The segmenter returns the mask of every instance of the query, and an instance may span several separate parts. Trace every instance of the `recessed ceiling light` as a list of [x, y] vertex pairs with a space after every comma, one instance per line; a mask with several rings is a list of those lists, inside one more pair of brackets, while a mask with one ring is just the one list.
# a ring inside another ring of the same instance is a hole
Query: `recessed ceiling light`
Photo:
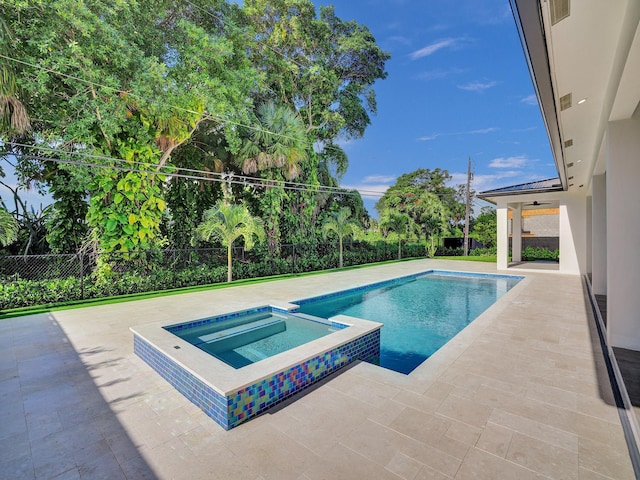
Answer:
[[576, 163], [580, 163], [583, 161], [580, 159], [576, 161], [578, 162]]
[[587, 98], [584, 98], [582, 99], [577, 102], [578, 104], [582, 104], [586, 102], [587, 100]]

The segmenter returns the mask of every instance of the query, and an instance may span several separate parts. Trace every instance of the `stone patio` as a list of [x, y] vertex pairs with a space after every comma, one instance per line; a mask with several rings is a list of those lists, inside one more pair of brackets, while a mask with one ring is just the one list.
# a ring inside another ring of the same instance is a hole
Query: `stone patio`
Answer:
[[284, 302], [434, 268], [495, 273], [495, 265], [472, 262], [421, 260], [230, 288], [0, 320], [0, 478], [85, 479], [336, 479], [512, 479], [546, 478], [581, 479], [627, 479], [634, 475], [583, 280], [576, 276], [533, 272], [455, 338], [408, 376], [363, 363], [352, 365], [264, 415], [225, 432], [134, 355], [130, 326], [161, 320], [178, 322], [277, 301]]

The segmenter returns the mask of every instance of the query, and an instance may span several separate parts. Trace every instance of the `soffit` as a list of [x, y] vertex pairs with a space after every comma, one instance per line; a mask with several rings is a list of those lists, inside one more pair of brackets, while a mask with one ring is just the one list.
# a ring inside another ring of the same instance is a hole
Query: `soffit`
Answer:
[[635, 34], [623, 72], [610, 117], [610, 121], [622, 120], [631, 118], [638, 109], [640, 102], [640, 24], [638, 24]]
[[[622, 0], [603, 1], [599, 0], [573, 0], [570, 6], [570, 15], [551, 27], [548, 1], [543, 1], [541, 5], [555, 99], [559, 120], [569, 191], [586, 191], [600, 151], [612, 102], [608, 97], [611, 82], [619, 82], [612, 74], [627, 2]], [[572, 106], [560, 111], [559, 98], [572, 93]], [[568, 140], [572, 140], [572, 146], [564, 146]], [[583, 104], [577, 104], [581, 99], [587, 99]]]

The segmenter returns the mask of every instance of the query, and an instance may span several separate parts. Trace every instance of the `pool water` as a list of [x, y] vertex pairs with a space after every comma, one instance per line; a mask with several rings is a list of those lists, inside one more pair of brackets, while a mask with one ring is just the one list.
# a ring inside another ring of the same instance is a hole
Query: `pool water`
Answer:
[[336, 331], [337, 326], [297, 317], [293, 315], [268, 310], [256, 313], [243, 313], [228, 319], [213, 319], [200, 325], [185, 328], [167, 327], [168, 330], [204, 351], [235, 368], [241, 368], [324, 336]]
[[298, 312], [326, 319], [341, 314], [384, 323], [381, 333], [381, 353], [375, 364], [406, 374], [412, 371], [490, 306], [519, 281], [521, 277], [478, 275], [456, 275], [434, 272], [376, 288], [348, 291], [332, 296], [301, 300]]

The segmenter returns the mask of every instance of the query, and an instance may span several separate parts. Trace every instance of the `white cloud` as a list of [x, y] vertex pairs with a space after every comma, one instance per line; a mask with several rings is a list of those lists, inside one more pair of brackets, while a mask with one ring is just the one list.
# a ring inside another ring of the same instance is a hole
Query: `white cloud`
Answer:
[[362, 183], [370, 184], [373, 183], [389, 183], [395, 181], [397, 177], [393, 175], [371, 175], [362, 179]]
[[443, 135], [445, 135], [446, 134], [437, 133], [435, 134], [420, 137], [416, 140], [423, 141], [429, 141], [434, 140]]
[[520, 101], [525, 104], [534, 106], [538, 105], [538, 101], [536, 95], [530, 95], [522, 98]]
[[406, 37], [398, 35], [394, 35], [396, 36], [391, 36], [385, 39], [386, 42], [389, 43], [405, 45], [407, 46], [411, 44], [411, 40]]
[[417, 78], [421, 80], [434, 80], [447, 78], [451, 76], [460, 74], [465, 72], [466, 70], [458, 68], [453, 68], [449, 69], [436, 69], [428, 71], [424, 71], [417, 75]]
[[495, 158], [490, 162], [489, 167], [492, 168], [520, 168], [524, 167], [529, 160], [524, 156], [514, 156], [505, 158], [503, 157]]
[[460, 40], [452, 38], [448, 38], [433, 43], [426, 46], [409, 54], [410, 58], [414, 60], [427, 56], [429, 56], [442, 49], [456, 46]]
[[482, 82], [476, 81], [463, 85], [459, 85], [458, 88], [463, 90], [475, 92], [482, 92], [495, 86], [498, 85], [498, 81]]
[[442, 136], [451, 136], [466, 135], [487, 134], [501, 130], [497, 127], [488, 127], [488, 128], [459, 132], [441, 133], [437, 133], [420, 137], [416, 140], [423, 141], [429, 141], [434, 140]]
[[473, 130], [466, 133], [475, 134], [486, 134], [498, 131], [500, 129], [496, 127], [490, 127], [488, 128]]
[[393, 183], [395, 183], [397, 177], [393, 175], [370, 175], [365, 177], [357, 183], [349, 184], [341, 184], [341, 188], [359, 191], [363, 198], [376, 199], [380, 198]]

